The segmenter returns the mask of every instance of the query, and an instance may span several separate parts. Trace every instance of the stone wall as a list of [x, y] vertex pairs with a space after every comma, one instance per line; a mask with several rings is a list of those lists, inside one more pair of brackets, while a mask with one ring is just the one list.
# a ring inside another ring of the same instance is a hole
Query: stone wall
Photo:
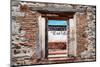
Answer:
[[77, 52], [78, 56], [81, 56], [81, 58], [91, 58], [95, 60], [95, 49], [96, 51], [95, 47], [96, 43], [95, 42], [96, 37], [95, 36], [96, 26], [95, 28], [96, 21], [95, 17], [96, 19], [96, 10], [95, 6], [81, 6], [80, 10], [81, 9], [85, 9], [85, 11], [83, 12], [77, 12], [76, 15], [76, 24], [77, 28], [76, 26], [77, 30], [77, 34], [76, 32], [77, 36]]
[[96, 37], [95, 38], [96, 24], [96, 7], [94, 6], [76, 6], [78, 7], [74, 6], [77, 8], [81, 9], [85, 9], [85, 11], [83, 12], [78, 12], [74, 15], [76, 15], [76, 27], [77, 25], [76, 29], [77, 27], [76, 32], [77, 36], [76, 34], [77, 38], [76, 37], [77, 41], [77, 52], [78, 56], [81, 56], [81, 58], [91, 58], [95, 60], [95, 54], [96, 56], [95, 52], [96, 48], [95, 50], [96, 45], [95, 41]]
[[87, 34], [85, 32], [86, 21], [86, 17], [85, 13], [77, 13], [76, 18], [76, 26], [77, 30], [76, 28], [77, 40], [77, 53], [78, 55], [87, 48], [85, 46], [87, 42], [87, 40], [86, 42]]
[[95, 38], [96, 32], [96, 7], [94, 6], [88, 6], [86, 10], [86, 20], [85, 31], [84, 31], [86, 34], [86, 40], [87, 42], [84, 46], [86, 47], [86, 51], [85, 49], [82, 53], [81, 51], [81, 56], [85, 58], [92, 58], [93, 60], [93, 57], [95, 61], [96, 53], [96, 36]]
[[35, 49], [35, 46], [38, 45], [38, 18], [39, 14], [35, 12], [33, 12], [29, 10], [27, 5], [21, 5], [20, 3], [16, 2], [18, 4], [14, 5], [13, 4], [12, 2], [12, 9], [11, 7], [12, 15], [12, 43], [11, 47], [12, 55], [12, 64], [17, 65], [17, 64], [21, 65], [25, 65], [35, 63], [35, 61], [34, 61], [36, 56], [35, 51], [36, 47]]
[[[65, 7], [66, 10], [68, 8], [81, 9], [85, 11], [81, 12], [77, 12], [75, 13], [76, 19], [76, 30], [77, 50], [76, 49], [77, 53], [77, 56], [80, 56], [82, 58], [93, 58], [91, 59], [95, 60], [95, 32], [96, 16], [95, 12], [96, 8], [93, 6], [78, 5], [64, 4], [54, 4], [42, 3], [28, 2], [12, 1], [11, 12], [12, 10], [11, 15], [11, 22], [12, 20], [11, 25], [12, 23], [11, 36], [12, 43], [11, 46], [11, 57], [12, 65], [21, 65], [36, 64], [37, 59], [40, 59], [41, 57], [41, 50], [40, 48], [41, 44], [39, 42], [39, 26], [38, 22], [41, 22], [39, 21], [39, 17], [41, 14], [36, 11], [31, 11], [29, 7], [55, 7], [53, 8], [60, 7]], [[71, 39], [70, 42], [73, 42]]]

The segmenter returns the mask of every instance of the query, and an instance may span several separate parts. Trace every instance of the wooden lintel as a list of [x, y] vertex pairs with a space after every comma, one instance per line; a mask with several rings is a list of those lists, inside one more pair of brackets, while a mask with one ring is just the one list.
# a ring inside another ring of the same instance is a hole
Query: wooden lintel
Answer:
[[47, 17], [52, 19], [53, 18], [58, 18], [58, 19], [62, 17], [62, 18], [66, 18], [66, 19], [70, 18], [74, 18], [73, 17], [74, 14], [68, 14], [70, 13], [66, 14], [68, 13], [64, 14], [61, 13], [57, 14], [49, 14], [51, 15], [46, 14], [42, 14], [42, 17]]

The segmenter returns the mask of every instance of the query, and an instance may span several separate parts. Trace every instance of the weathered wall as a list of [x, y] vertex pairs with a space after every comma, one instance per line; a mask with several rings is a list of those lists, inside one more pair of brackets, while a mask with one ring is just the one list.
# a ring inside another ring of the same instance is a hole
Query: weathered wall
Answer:
[[[96, 19], [95, 14], [95, 9], [96, 11], [95, 7], [91, 6], [77, 5], [63, 4], [59, 4], [37, 3], [28, 2], [24, 2], [18, 3], [20, 2], [14, 2], [13, 0], [11, 10], [12, 11], [11, 14], [12, 18], [11, 16], [12, 22], [12, 30], [11, 30], [12, 32], [11, 37], [12, 41], [11, 48], [12, 64], [15, 65], [20, 64], [18, 65], [36, 64], [36, 60], [41, 58], [41, 50], [40, 48], [41, 44], [39, 40], [39, 26], [38, 21], [39, 23], [39, 17], [41, 14], [36, 11], [32, 11], [28, 8], [31, 7], [44, 7], [44, 6], [46, 7], [51, 6], [55, 8], [58, 7], [62, 7], [62, 6], [67, 8], [84, 9], [86, 10], [83, 12], [77, 12], [75, 13], [76, 17], [76, 32], [77, 48], [76, 53], [77, 51], [77, 56], [80, 56], [82, 58], [95, 58], [95, 26], [96, 22], [95, 17]], [[74, 43], [75, 42], [71, 40], [68, 42], [72, 43], [70, 42]]]
[[76, 32], [77, 36], [76, 34], [77, 38], [76, 37], [77, 41], [77, 52], [78, 56], [81, 56], [81, 58], [93, 58], [91, 59], [95, 58], [95, 44], [96, 46], [95, 41], [95, 35], [96, 27], [95, 26], [96, 22], [95, 17], [96, 19], [96, 15], [95, 11], [96, 13], [96, 8], [93, 6], [78, 6], [75, 8], [85, 9], [85, 11], [83, 12], [77, 12], [75, 13], [76, 19]]
[[12, 64], [16, 65], [17, 64], [22, 65], [35, 63], [35, 61], [34, 61], [36, 57], [37, 53], [36, 55], [35, 49], [39, 47], [34, 48], [36, 47], [35, 46], [39, 45], [38, 42], [38, 29], [39, 31], [38, 26], [38, 19], [39, 13], [33, 12], [29, 10], [27, 5], [21, 5], [19, 2], [18, 4], [14, 5], [16, 4], [13, 5], [12, 3], [12, 46], [11, 44], [12, 48], [11, 46], [12, 54]]
[[86, 49], [85, 44], [88, 42], [86, 40], [87, 36], [85, 32], [86, 21], [86, 17], [85, 13], [80, 14], [82, 13], [77, 13], [76, 22], [76, 24], [77, 28], [76, 26], [77, 30], [76, 28], [77, 38], [77, 53], [78, 55], [83, 51]]
[[94, 58], [95, 60], [95, 44], [96, 46], [95, 41], [95, 35], [96, 27], [95, 26], [96, 22], [95, 18], [96, 16], [95, 11], [96, 13], [96, 8], [93, 6], [81, 6], [80, 10], [81, 9], [85, 9], [85, 11], [83, 12], [78, 12], [74, 15], [76, 15], [76, 27], [77, 25], [76, 29], [77, 27], [76, 32], [77, 36], [76, 34], [77, 38], [77, 52], [78, 56], [81, 56], [81, 58], [92, 58], [93, 59]]
[[82, 52], [80, 54], [82, 58], [92, 58], [93, 59], [94, 57], [94, 61], [96, 56], [95, 57], [96, 53], [96, 50], [95, 52], [96, 48], [96, 41], [95, 43], [96, 37], [95, 38], [96, 33], [95, 35], [96, 31], [95, 33], [96, 29], [96, 8], [92, 6], [88, 6], [86, 10], [86, 18], [85, 16], [86, 21], [85, 19], [86, 23], [85, 22], [86, 26], [85, 24], [85, 30], [83, 34], [84, 34], [83, 37], [86, 38], [86, 44], [84, 44], [84, 45], [86, 49], [87, 50], [85, 50]]

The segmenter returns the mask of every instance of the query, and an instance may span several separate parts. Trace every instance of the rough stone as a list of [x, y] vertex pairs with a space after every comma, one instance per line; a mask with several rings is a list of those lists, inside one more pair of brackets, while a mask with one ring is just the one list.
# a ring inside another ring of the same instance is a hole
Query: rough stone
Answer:
[[[35, 64], [38, 59], [40, 60], [41, 58], [41, 46], [39, 40], [39, 29], [38, 24], [39, 26], [38, 22], [39, 22], [38, 18], [41, 14], [36, 11], [32, 11], [28, 8], [31, 7], [42, 7], [42, 9], [44, 9], [43, 7], [48, 7], [46, 8], [53, 7], [49, 9], [55, 8], [59, 8], [60, 6], [61, 10], [66, 10], [61, 7], [63, 7], [67, 9], [68, 8], [81, 9], [86, 11], [82, 12], [76, 12], [75, 14], [77, 18], [76, 20], [77, 22], [76, 24], [77, 28], [76, 32], [77, 36], [77, 54], [82, 56], [80, 57], [83, 58], [95, 58], [95, 26], [96, 22], [95, 9], [96, 11], [95, 7], [85, 6], [81, 5], [61, 4], [55, 4], [39, 3], [23, 2], [17, 2], [13, 2], [12, 5], [13, 5], [12, 8], [12, 44], [11, 48], [12, 54], [11, 53], [12, 57], [12, 64], [15, 65], [20, 65]], [[74, 41], [75, 39], [72, 38], [70, 41]]]

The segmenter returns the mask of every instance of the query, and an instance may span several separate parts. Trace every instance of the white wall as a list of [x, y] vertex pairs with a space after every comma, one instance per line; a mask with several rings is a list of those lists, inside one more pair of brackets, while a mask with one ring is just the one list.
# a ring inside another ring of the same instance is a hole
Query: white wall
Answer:
[[[66, 42], [67, 41], [67, 31], [52, 31], [48, 31], [48, 42]], [[59, 35], [55, 35], [57, 34], [53, 35], [54, 32], [56, 33], [60, 33]], [[66, 33], [65, 35], [61, 34], [63, 33]]]

